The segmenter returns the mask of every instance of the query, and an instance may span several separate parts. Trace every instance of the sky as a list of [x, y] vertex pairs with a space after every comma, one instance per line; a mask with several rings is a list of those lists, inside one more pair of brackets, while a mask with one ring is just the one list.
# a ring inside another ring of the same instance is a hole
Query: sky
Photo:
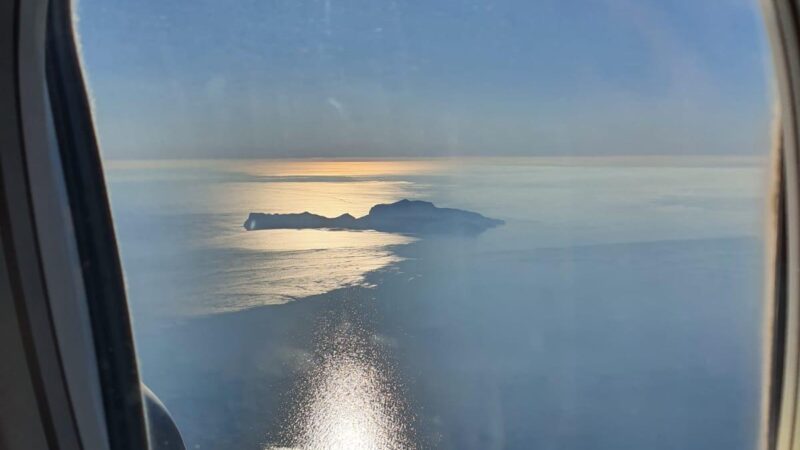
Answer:
[[754, 155], [766, 152], [773, 109], [769, 49], [756, 0], [479, 0], [79, 0], [76, 13], [77, 29], [103, 154], [110, 159], [166, 158], [383, 157], [502, 155], [524, 156], [665, 155]]

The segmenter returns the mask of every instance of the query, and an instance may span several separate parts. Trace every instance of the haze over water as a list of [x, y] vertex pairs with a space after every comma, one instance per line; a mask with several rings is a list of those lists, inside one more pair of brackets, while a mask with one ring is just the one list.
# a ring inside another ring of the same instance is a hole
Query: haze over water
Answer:
[[[145, 382], [162, 398], [177, 420], [189, 448], [394, 448], [753, 449], [757, 422], [764, 174], [765, 161], [755, 158], [603, 157], [595, 158], [493, 158], [378, 160], [246, 160], [114, 161], [106, 166]], [[439, 206], [467, 209], [507, 222], [478, 236], [417, 237], [367, 231], [291, 230], [244, 231], [242, 223], [250, 212], [365, 215], [372, 206], [405, 198], [427, 200]]]

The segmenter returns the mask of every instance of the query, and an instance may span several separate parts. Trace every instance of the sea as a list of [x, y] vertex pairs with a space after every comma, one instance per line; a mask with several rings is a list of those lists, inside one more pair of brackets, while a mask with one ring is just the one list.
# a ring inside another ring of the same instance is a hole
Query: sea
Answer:
[[[178, 425], [188, 449], [567, 449], [572, 450], [755, 449], [759, 422], [768, 161], [761, 157], [607, 157], [453, 158], [385, 160], [262, 159], [252, 160], [108, 160], [105, 171], [127, 287], [142, 380], [162, 399]], [[348, 230], [244, 230], [243, 223], [250, 212], [363, 216], [374, 205], [403, 199], [427, 200], [439, 206], [474, 211], [506, 223], [476, 236], [446, 235], [423, 236]]]

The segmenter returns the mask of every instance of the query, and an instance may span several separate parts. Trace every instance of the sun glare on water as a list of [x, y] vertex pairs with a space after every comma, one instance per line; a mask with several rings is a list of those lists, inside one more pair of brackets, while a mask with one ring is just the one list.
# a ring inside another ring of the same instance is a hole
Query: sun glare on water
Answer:
[[267, 450], [276, 450], [281, 448], [339, 450], [414, 449], [412, 419], [407, 410], [400, 387], [391, 375], [391, 370], [375, 344], [365, 335], [364, 330], [349, 323], [337, 327], [334, 336], [325, 343], [315, 367], [301, 385], [285, 428], [285, 440], [291, 444], [283, 447], [268, 446]]

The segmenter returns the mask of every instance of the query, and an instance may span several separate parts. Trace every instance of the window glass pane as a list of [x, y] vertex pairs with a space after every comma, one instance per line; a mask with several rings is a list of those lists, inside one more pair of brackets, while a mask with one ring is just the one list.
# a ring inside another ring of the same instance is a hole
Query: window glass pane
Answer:
[[757, 2], [674, 0], [510, 1], [356, 1], [350, 0], [188, 1], [80, 0], [75, 13], [128, 288], [143, 381], [165, 402], [191, 449], [339, 448], [344, 449], [754, 449], [758, 433], [765, 222], [772, 114], [769, 51]]

